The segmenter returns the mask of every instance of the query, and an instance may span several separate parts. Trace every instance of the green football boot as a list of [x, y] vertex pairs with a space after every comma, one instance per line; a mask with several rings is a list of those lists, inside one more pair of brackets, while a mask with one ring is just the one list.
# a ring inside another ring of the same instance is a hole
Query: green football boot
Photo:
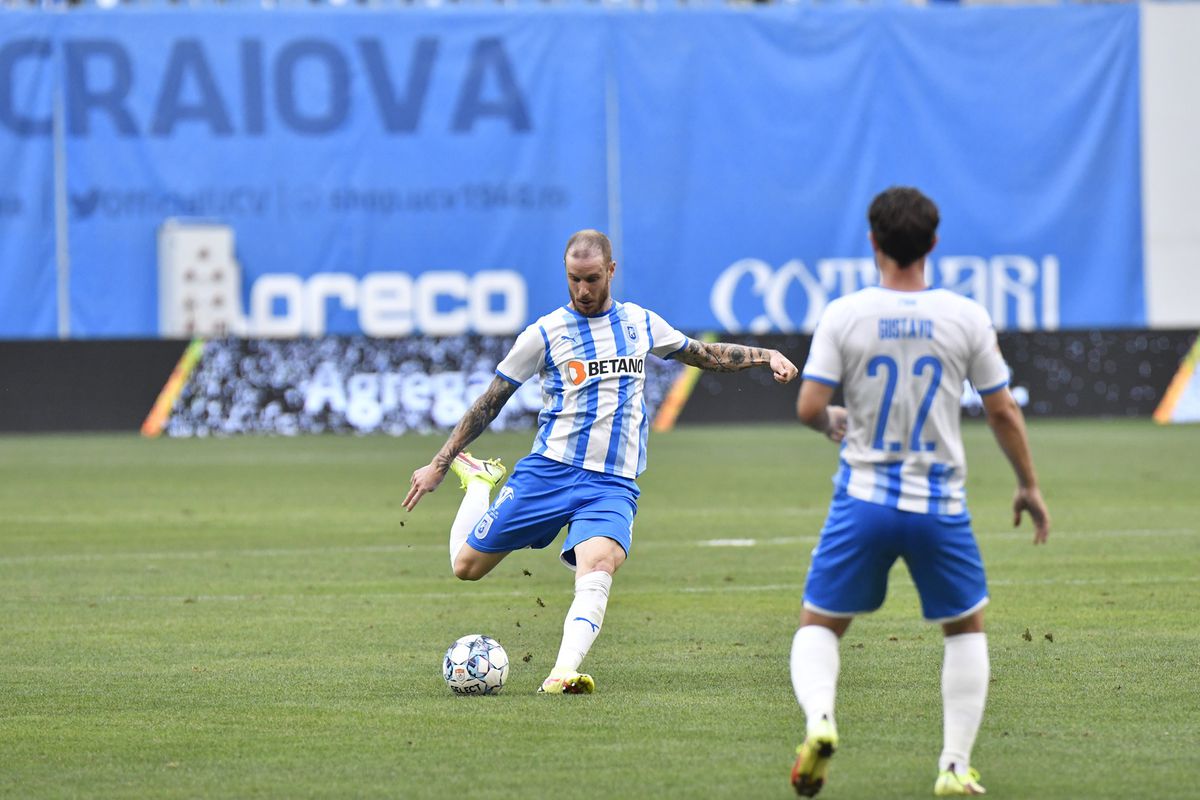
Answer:
[[791, 772], [791, 784], [799, 796], [813, 797], [820, 791], [826, 779], [830, 759], [836, 751], [838, 743], [836, 727], [829, 719], [822, 718], [808, 734], [805, 740], [797, 749], [797, 757]]

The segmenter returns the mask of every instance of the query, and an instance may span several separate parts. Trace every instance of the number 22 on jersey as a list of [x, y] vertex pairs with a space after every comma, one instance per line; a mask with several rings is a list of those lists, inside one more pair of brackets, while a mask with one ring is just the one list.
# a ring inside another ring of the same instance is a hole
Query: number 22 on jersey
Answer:
[[[901, 441], [885, 441], [884, 437], [899, 376], [899, 368], [895, 359], [886, 355], [876, 355], [867, 364], [867, 377], [879, 377], [885, 381], [880, 408], [877, 417], [872, 444], [873, 448], [890, 452], [900, 452], [904, 446]], [[911, 428], [908, 449], [915, 452], [936, 450], [936, 441], [922, 441], [921, 434], [941, 381], [942, 364], [935, 356], [924, 355], [913, 364], [913, 376], [920, 380], [929, 372], [929, 382]]]

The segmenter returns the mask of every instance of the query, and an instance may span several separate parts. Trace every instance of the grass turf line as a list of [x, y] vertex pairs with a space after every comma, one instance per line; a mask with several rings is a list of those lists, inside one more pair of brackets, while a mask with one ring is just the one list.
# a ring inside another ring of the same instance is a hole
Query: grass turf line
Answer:
[[[437, 449], [440, 437], [149, 441], [123, 436], [4, 437], [0, 446], [0, 796], [29, 797], [521, 797], [787, 797], [787, 774], [802, 722], [788, 682], [787, 655], [809, 553], [827, 504], [836, 451], [819, 437], [796, 426], [683, 428], [653, 437], [631, 559], [617, 577], [604, 630], [586, 664], [599, 681], [594, 697], [548, 698], [532, 694], [554, 659], [571, 585], [553, 550], [516, 553], [478, 585], [458, 583], [449, 574], [444, 534], [461, 494], [449, 482], [408, 515], [400, 506], [409, 473]], [[967, 424], [971, 507], [993, 588], [988, 617], [994, 680], [975, 758], [991, 794], [1014, 798], [1164, 796], [1199, 778], [1192, 745], [1200, 736], [1194, 705], [1200, 637], [1193, 620], [1200, 593], [1200, 501], [1193, 488], [1200, 427], [1159, 428], [1144, 422], [1032, 422], [1030, 433], [1056, 526], [1048, 548], [1033, 548], [1030, 530], [1009, 528], [1010, 473], [983, 425]], [[940, 634], [920, 621], [916, 595], [898, 564], [884, 611], [856, 621], [845, 639], [838, 711], [842, 743], [822, 798], [896, 798], [929, 795], [940, 744]], [[498, 637], [515, 661], [504, 695], [456, 699], [440, 682], [440, 655], [454, 638], [476, 630]], [[529, 449], [529, 433], [485, 436], [473, 450], [512, 463]], [[753, 546], [706, 547], [713, 539], [754, 539]]]

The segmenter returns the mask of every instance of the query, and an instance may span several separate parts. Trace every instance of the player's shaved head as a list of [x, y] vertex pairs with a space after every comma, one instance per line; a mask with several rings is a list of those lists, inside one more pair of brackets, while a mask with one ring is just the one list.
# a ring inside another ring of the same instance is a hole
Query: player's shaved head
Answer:
[[938, 208], [930, 199], [914, 187], [890, 187], [875, 197], [869, 208], [868, 217], [873, 238], [879, 249], [903, 268], [912, 264], [927, 255], [933, 248], [940, 219]]
[[564, 264], [568, 258], [584, 259], [597, 256], [601, 257], [605, 265], [612, 263], [612, 248], [608, 237], [600, 231], [593, 229], [586, 229], [575, 232], [568, 241], [564, 253]]

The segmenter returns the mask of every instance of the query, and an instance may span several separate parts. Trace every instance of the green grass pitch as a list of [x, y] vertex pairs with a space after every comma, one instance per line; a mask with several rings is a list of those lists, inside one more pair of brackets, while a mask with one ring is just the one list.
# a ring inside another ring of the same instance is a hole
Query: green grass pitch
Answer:
[[[449, 573], [445, 535], [460, 495], [450, 481], [409, 515], [400, 507], [410, 473], [438, 448], [442, 437], [353, 437], [148, 441], [126, 436], [0, 438], [0, 797], [783, 798], [802, 721], [790, 687], [787, 662], [807, 561], [827, 504], [837, 452], [819, 436], [796, 426], [690, 428], [653, 436], [631, 559], [617, 576], [603, 632], [586, 663], [599, 685], [592, 697], [535, 696], [556, 652], [572, 583], [553, 550], [517, 552], [481, 583], [459, 583]], [[993, 673], [988, 709], [973, 758], [992, 796], [1025, 800], [1184, 796], [1200, 782], [1200, 616], [1200, 427], [1158, 428], [1144, 421], [1036, 422], [1030, 432], [1055, 526], [1048, 547], [1034, 548], [1029, 523], [1013, 532], [1008, 512], [1013, 478], [984, 425], [968, 423], [969, 497], [993, 592], [988, 617]], [[842, 741], [823, 799], [930, 797], [940, 743], [940, 631], [920, 622], [916, 594], [898, 564], [884, 611], [856, 621], [844, 641], [838, 712]], [[455, 698], [440, 679], [441, 654], [457, 636], [485, 631], [503, 642], [514, 662], [504, 694], [488, 698]], [[473, 451], [512, 462], [527, 452], [532, 434], [486, 434]]]

